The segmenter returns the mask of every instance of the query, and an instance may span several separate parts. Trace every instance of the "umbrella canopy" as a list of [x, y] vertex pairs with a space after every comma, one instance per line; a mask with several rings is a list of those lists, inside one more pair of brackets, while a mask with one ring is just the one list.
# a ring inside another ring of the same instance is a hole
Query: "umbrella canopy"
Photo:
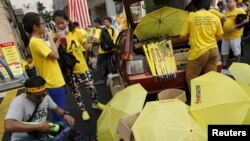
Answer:
[[[238, 82], [238, 84], [242, 87], [240, 88], [244, 88], [243, 89], [247, 94], [250, 98], [250, 85], [249, 85], [242, 83]], [[247, 113], [247, 114], [242, 124], [250, 125], [250, 106]]]
[[173, 141], [207, 141], [207, 135], [206, 133], [189, 113], [189, 108], [186, 104], [182, 102], [177, 99], [173, 99], [171, 100], [165, 100], [161, 101], [147, 102], [143, 110], [137, 119], [132, 127], [132, 131], [134, 135], [136, 141], [162, 141], [166, 140]]
[[212, 124], [241, 124], [245, 118], [250, 106], [250, 98], [240, 86], [232, 79], [226, 75], [215, 72], [210, 72], [191, 80], [191, 106], [190, 110], [192, 114], [201, 125], [203, 128], [207, 129], [207, 125]]
[[116, 129], [120, 118], [137, 113], [137, 112], [141, 112], [146, 98], [147, 92], [140, 84], [136, 84], [128, 87], [122, 90], [117, 93], [116, 94], [106, 106], [99, 118], [98, 117], [97, 124], [97, 137], [98, 141], [118, 141], [120, 138], [118, 134], [117, 133]]
[[250, 84], [250, 66], [248, 64], [244, 63], [238, 63], [234, 62], [229, 68], [229, 70], [232, 74], [236, 80], [236, 81], [247, 84]]
[[137, 26], [134, 32], [134, 33], [137, 37], [140, 40], [144, 40], [149, 38], [154, 37], [160, 36], [168, 34], [170, 36], [174, 36], [179, 35], [180, 32], [182, 27], [185, 20], [185, 18], [188, 14], [188, 12], [186, 11], [175, 8], [169, 7], [164, 7], [160, 9], [150, 13], [144, 16], [140, 22]]

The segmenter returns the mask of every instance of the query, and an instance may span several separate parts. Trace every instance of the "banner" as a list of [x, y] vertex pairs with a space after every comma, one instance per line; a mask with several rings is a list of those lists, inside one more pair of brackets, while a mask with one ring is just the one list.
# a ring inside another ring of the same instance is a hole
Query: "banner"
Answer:
[[[4, 56], [4, 58], [12, 72], [14, 76], [17, 76], [23, 73], [22, 71], [20, 58], [19, 56], [15, 45], [14, 42], [8, 42], [6, 43], [0, 43], [0, 47], [2, 52]], [[5, 68], [0, 64], [0, 70], [3, 74], [5, 78], [8, 78], [9, 76]]]
[[89, 15], [89, 11], [87, 3], [87, 0], [67, 0], [68, 7], [68, 11], [69, 19], [73, 22], [78, 22], [80, 26], [80, 27], [85, 28], [92, 24], [91, 23]]

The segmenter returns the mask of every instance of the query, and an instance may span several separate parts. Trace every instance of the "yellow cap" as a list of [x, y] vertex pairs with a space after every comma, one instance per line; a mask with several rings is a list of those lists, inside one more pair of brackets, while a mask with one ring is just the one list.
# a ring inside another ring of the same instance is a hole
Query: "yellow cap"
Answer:
[[237, 3], [242, 3], [242, 0], [236, 0], [239, 2]]

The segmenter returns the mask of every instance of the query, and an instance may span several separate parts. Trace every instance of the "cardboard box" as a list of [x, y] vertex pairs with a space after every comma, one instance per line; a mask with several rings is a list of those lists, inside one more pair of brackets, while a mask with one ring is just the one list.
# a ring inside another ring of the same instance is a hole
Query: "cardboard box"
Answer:
[[125, 88], [124, 83], [120, 75], [118, 73], [116, 74], [112, 74], [108, 75], [107, 85], [109, 86], [113, 97], [118, 91], [119, 91]]
[[122, 90], [126, 87], [123, 85], [119, 85], [111, 87], [110, 86], [111, 93], [113, 97], [117, 92], [119, 92], [121, 90]]
[[136, 113], [136, 114], [126, 117], [120, 119], [118, 123], [117, 130], [118, 134], [119, 134], [123, 141], [135, 141], [134, 136], [133, 136], [131, 128], [135, 122], [138, 117], [140, 113]]
[[157, 96], [158, 100], [174, 99], [178, 99], [184, 102], [185, 103], [187, 99], [186, 100], [186, 95], [185, 91], [184, 91], [180, 89], [167, 89], [159, 93], [158, 94]]

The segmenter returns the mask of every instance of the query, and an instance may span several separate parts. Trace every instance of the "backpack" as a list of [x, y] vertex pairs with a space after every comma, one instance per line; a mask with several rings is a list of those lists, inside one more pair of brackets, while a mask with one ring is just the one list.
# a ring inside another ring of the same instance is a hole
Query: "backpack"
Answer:
[[114, 47], [115, 46], [113, 42], [113, 39], [111, 38], [113, 37], [114, 33], [114, 29], [112, 27], [111, 30], [112, 28], [112, 37], [110, 35], [107, 29], [106, 28], [102, 28], [101, 31], [101, 37], [100, 48], [101, 46], [102, 50], [107, 51], [111, 51]]
[[[59, 60], [59, 62], [63, 64], [63, 67], [67, 68], [71, 70], [73, 70], [73, 69], [77, 62], [78, 64], [79, 62], [73, 54], [74, 53], [67, 53], [63, 47], [61, 46], [59, 46], [59, 57], [60, 55]], [[76, 44], [74, 40], [72, 40], [71, 43], [70, 48], [72, 48], [72, 46], [74, 43], [76, 47]]]

